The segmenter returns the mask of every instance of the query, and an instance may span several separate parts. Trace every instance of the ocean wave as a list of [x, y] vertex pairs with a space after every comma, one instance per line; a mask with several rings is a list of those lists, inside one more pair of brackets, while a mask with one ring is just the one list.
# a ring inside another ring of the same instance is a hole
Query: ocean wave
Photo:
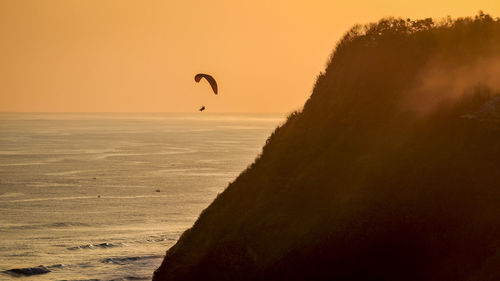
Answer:
[[148, 256], [144, 256], [126, 257], [119, 257], [107, 258], [100, 261], [103, 263], [111, 263], [121, 265], [127, 264], [132, 262], [144, 260], [155, 259], [163, 258], [163, 256], [161, 255], [152, 255]]
[[0, 193], [0, 198], [2, 198], [15, 197], [24, 195], [24, 193], [16, 192], [9, 192], [1, 194]]
[[173, 151], [160, 151], [152, 153], [144, 152], [146, 153], [109, 153], [97, 154], [94, 159], [121, 159], [125, 157], [136, 157], [141, 156], [139, 157], [156, 156], [166, 156], [182, 154], [192, 154], [197, 152], [199, 151], [195, 149], [185, 148], [175, 148], [171, 150]]
[[139, 242], [146, 243], [144, 242], [150, 243], [154, 243], [168, 241], [175, 241], [178, 239], [178, 235], [175, 236], [177, 237], [170, 237], [162, 235], [152, 235], [150, 236], [146, 238], [148, 239], [136, 241]]
[[64, 183], [46, 182], [32, 182], [34, 183], [29, 183], [25, 185], [28, 187], [38, 187], [36, 188], [45, 187], [69, 187], [80, 186], [80, 184], [76, 183]]
[[109, 280], [107, 281], [127, 281], [144, 280], [151, 280], [151, 278], [150, 276], [148, 277], [129, 276], [125, 276], [125, 277]]
[[[167, 240], [167, 238], [150, 238], [145, 241], [147, 242], [162, 242]], [[170, 238], [169, 240], [171, 240]]]
[[16, 276], [22, 276], [20, 275], [27, 276], [31, 276], [35, 275], [44, 274], [51, 272], [49, 268], [42, 265], [36, 267], [18, 268], [10, 269], [2, 272], [4, 273]]
[[127, 199], [148, 198], [163, 197], [167, 197], [165, 194], [164, 196], [155, 194], [153, 195], [145, 195], [123, 196], [103, 196], [99, 197], [95, 196], [85, 196], [63, 197], [41, 198], [24, 199], [14, 200], [7, 200], [4, 202], [28, 202], [49, 201], [59, 200], [57, 201], [69, 200], [92, 199], [98, 200], [111, 199]]
[[51, 269], [58, 268], [62, 268], [66, 266], [63, 264], [53, 264], [55, 265], [47, 266], [47, 268]]
[[112, 244], [114, 243], [103, 242], [105, 243], [93, 244], [80, 245], [78, 246], [66, 248], [69, 250], [77, 250], [86, 249], [105, 248], [110, 248], [124, 246], [124, 245], [125, 244], [121, 243]]
[[61, 281], [104, 281], [100, 279], [75, 279], [67, 280], [69, 279], [64, 279], [62, 280], [58, 280]]
[[24, 257], [35, 256], [36, 254], [36, 253], [32, 251], [27, 251], [29, 252], [22, 252], [14, 253], [7, 256], [14, 257]]
[[21, 163], [1, 163], [0, 166], [4, 167], [17, 166], [22, 166], [39, 165], [43, 165], [48, 163], [42, 162], [23, 162]]
[[217, 126], [217, 128], [227, 129], [238, 130], [251, 130], [264, 129], [268, 129], [265, 127], [250, 126], [226, 125], [219, 125], [221, 126]]
[[6, 227], [6, 228], [11, 229], [36, 229], [53, 228], [57, 228], [78, 227], [86, 227], [90, 226], [89, 224], [77, 222], [54, 222], [56, 223], [42, 224], [21, 225], [14, 225]]
[[50, 227], [60, 228], [63, 227], [67, 227], [84, 226], [90, 226], [90, 224], [78, 222], [54, 222], [56, 223], [46, 224], [46, 225]]
[[145, 280], [151, 280], [151, 276], [125, 276], [125, 277], [117, 279], [109, 280], [110, 281], [124, 281]]
[[145, 280], [151, 280], [151, 277], [149, 276], [142, 276], [144, 277], [138, 276], [125, 276], [125, 277], [107, 280], [99, 279], [75, 279], [67, 280], [69, 279], [59, 280], [60, 281], [122, 281]]

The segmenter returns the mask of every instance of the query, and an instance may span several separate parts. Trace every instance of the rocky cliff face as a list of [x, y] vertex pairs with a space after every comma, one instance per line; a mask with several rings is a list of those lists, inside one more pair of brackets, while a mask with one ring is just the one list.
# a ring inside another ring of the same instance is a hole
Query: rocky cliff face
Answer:
[[477, 17], [435, 23], [429, 19], [419, 21], [386, 19], [374, 24], [353, 27], [339, 43], [324, 73], [319, 75], [312, 94], [301, 112], [291, 114], [287, 122], [270, 136], [261, 154], [200, 216], [198, 220], [167, 253], [163, 263], [154, 275], [154, 280], [328, 280], [500, 280], [500, 126], [495, 119], [500, 70], [496, 62], [500, 54], [500, 21], [480, 13]]

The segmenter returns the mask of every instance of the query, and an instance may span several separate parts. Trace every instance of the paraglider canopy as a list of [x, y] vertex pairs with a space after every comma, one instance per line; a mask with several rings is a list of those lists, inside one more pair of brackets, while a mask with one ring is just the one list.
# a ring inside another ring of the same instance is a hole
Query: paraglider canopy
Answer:
[[209, 74], [197, 73], [194, 78], [196, 82], [200, 82], [201, 79], [204, 78], [207, 80], [212, 88], [213, 92], [217, 95], [218, 93], [218, 89], [216, 80], [210, 75]]

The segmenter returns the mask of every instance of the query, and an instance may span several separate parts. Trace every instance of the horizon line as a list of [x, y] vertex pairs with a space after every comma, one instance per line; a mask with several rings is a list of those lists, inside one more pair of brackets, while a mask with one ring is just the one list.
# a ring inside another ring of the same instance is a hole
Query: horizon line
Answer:
[[156, 112], [148, 111], [66, 111], [7, 111], [0, 111], [0, 114], [100, 114], [146, 114], [194, 114], [192, 113], [201, 114], [286, 114], [291, 112], [265, 111], [264, 112], [258, 111], [236, 112], [205, 112], [201, 113], [197, 111], [166, 111], [162, 112], [160, 111]]

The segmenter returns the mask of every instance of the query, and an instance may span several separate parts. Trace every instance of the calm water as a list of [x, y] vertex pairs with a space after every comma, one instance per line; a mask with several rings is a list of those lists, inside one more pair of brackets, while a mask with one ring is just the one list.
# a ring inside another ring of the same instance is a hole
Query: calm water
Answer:
[[177, 114], [18, 114], [0, 113], [0, 271], [43, 265], [50, 268], [50, 273], [28, 277], [16, 277], [0, 272], [0, 280], [151, 280], [152, 273], [161, 262], [163, 254], [196, 219], [199, 214], [258, 154], [267, 137], [283, 119], [283, 115]]

